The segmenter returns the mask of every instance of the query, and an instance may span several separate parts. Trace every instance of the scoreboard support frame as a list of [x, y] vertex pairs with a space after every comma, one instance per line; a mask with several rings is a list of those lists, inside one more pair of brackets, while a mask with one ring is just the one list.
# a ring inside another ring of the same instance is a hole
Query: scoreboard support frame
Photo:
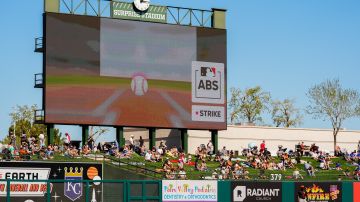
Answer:
[[55, 144], [54, 143], [55, 127], [54, 124], [46, 124], [46, 127], [47, 131], [46, 129], [47, 139], [47, 145], [51, 144]]
[[124, 131], [124, 127], [116, 127], [116, 139], [119, 145], [119, 147], [123, 147], [125, 144]]
[[211, 130], [211, 141], [214, 147], [214, 153], [215, 153], [217, 152], [219, 148], [218, 147], [218, 130]]
[[188, 130], [186, 129], [182, 129], [180, 130], [181, 136], [181, 143], [182, 149], [184, 153], [188, 153]]
[[82, 146], [86, 145], [89, 137], [89, 126], [83, 126], [85, 125], [81, 126], [82, 128]]
[[149, 148], [150, 150], [154, 147], [156, 146], [156, 128], [150, 128], [148, 129], [149, 131]]

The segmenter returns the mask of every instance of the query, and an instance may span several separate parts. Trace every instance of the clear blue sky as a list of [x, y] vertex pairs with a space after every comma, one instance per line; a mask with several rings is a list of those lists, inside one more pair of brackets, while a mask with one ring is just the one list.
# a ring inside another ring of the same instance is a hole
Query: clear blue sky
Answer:
[[[175, 1], [151, 0], [155, 4], [167, 5], [196, 8], [209, 9], [214, 7], [227, 9], [228, 47], [228, 87], [237, 87], [244, 88], [259, 85], [272, 94], [273, 98], [281, 99], [288, 98], [295, 98], [298, 108], [305, 108], [308, 102], [305, 94], [308, 88], [329, 78], [339, 78], [344, 87], [360, 90], [359, 76], [360, 70], [360, 0], [354, 0], [255, 0], [187, 0]], [[43, 0], [1, 1], [0, 6], [0, 36], [1, 44], [0, 67], [1, 71], [0, 78], [0, 139], [6, 134], [10, 123], [9, 114], [15, 105], [26, 105], [37, 104], [41, 107], [41, 90], [33, 88], [34, 81], [33, 74], [42, 72], [42, 55], [34, 52], [34, 38], [42, 35], [42, 18]], [[315, 120], [305, 115], [302, 127], [319, 128], [329, 128], [330, 124], [321, 120]], [[348, 129], [360, 130], [360, 119], [353, 119], [345, 122], [344, 127]], [[73, 139], [81, 139], [79, 127], [61, 127], [61, 131], [70, 131], [73, 135]], [[110, 135], [107, 139], [113, 139], [114, 135]]]

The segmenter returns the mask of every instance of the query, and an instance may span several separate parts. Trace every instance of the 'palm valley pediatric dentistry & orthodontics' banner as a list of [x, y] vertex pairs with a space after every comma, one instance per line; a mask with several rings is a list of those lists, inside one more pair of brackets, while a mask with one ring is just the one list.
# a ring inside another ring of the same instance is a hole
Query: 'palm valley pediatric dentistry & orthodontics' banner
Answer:
[[174, 180], [162, 180], [162, 201], [165, 202], [201, 202], [209, 202], [218, 201], [217, 192], [218, 194], [217, 181], [213, 180], [200, 181], [188, 180], [180, 180], [182, 181]]

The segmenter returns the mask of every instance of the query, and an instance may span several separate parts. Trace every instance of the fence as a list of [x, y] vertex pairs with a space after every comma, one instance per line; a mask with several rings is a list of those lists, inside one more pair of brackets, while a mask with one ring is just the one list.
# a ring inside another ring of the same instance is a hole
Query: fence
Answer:
[[[46, 202], [70, 200], [77, 201], [93, 202], [102, 201], [110, 202], [121, 201], [127, 202], [134, 201], [150, 202], [162, 201], [164, 188], [162, 183], [169, 183], [169, 181], [165, 182], [158, 180], [143, 180], [139, 181], [131, 180], [41, 180], [0, 180], [0, 201], [42, 201]], [[273, 195], [271, 201], [278, 201], [295, 202], [299, 187], [304, 186], [309, 187], [315, 186], [322, 191], [316, 191], [312, 194], [310, 189], [308, 189], [310, 197], [315, 197], [316, 194], [320, 194], [319, 197], [324, 197], [322, 201], [332, 201], [325, 198], [337, 196], [337, 201], [360, 202], [360, 186], [360, 182], [274, 182], [244, 181], [215, 181], [217, 186], [215, 191], [216, 199], [203, 201], [214, 201], [229, 202], [234, 200], [236, 188], [255, 189], [278, 189], [278, 195]], [[194, 184], [208, 183], [205, 181], [170, 181], [179, 186], [186, 185], [190, 190]], [[66, 196], [66, 191], [70, 188], [77, 187], [82, 189], [81, 196], [73, 200], [71, 193]], [[183, 195], [182, 191], [173, 191], [169, 192], [164, 192], [164, 195], [168, 194]], [[34, 188], [36, 184], [40, 184], [40, 191], [37, 192], [38, 196], [34, 196]], [[29, 193], [24, 196], [24, 186], [28, 189]], [[188, 195], [202, 194], [201, 191], [197, 193], [195, 192]], [[248, 198], [253, 197], [249, 194]], [[63, 198], [68, 196], [68, 199]]]

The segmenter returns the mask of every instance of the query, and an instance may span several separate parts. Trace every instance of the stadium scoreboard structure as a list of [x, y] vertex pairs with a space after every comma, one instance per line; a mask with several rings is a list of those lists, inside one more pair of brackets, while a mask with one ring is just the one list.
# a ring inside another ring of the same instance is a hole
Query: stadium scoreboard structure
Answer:
[[116, 1], [97, 1], [97, 6], [91, 1], [79, 1], [71, 0], [71, 4], [57, 0], [45, 0], [44, 26], [42, 51], [44, 55], [43, 80], [43, 98], [42, 121], [49, 126], [48, 135], [53, 130], [54, 124], [79, 125], [83, 126], [83, 132], [88, 132], [88, 125], [118, 127], [139, 127], [148, 128], [153, 131], [158, 128], [180, 129], [186, 133], [186, 129], [210, 130], [217, 136], [217, 130], [227, 129], [226, 91], [227, 39], [225, 24], [225, 10], [215, 9], [211, 11], [151, 5], [149, 1], [140, 1], [136, 0], [132, 3]]

